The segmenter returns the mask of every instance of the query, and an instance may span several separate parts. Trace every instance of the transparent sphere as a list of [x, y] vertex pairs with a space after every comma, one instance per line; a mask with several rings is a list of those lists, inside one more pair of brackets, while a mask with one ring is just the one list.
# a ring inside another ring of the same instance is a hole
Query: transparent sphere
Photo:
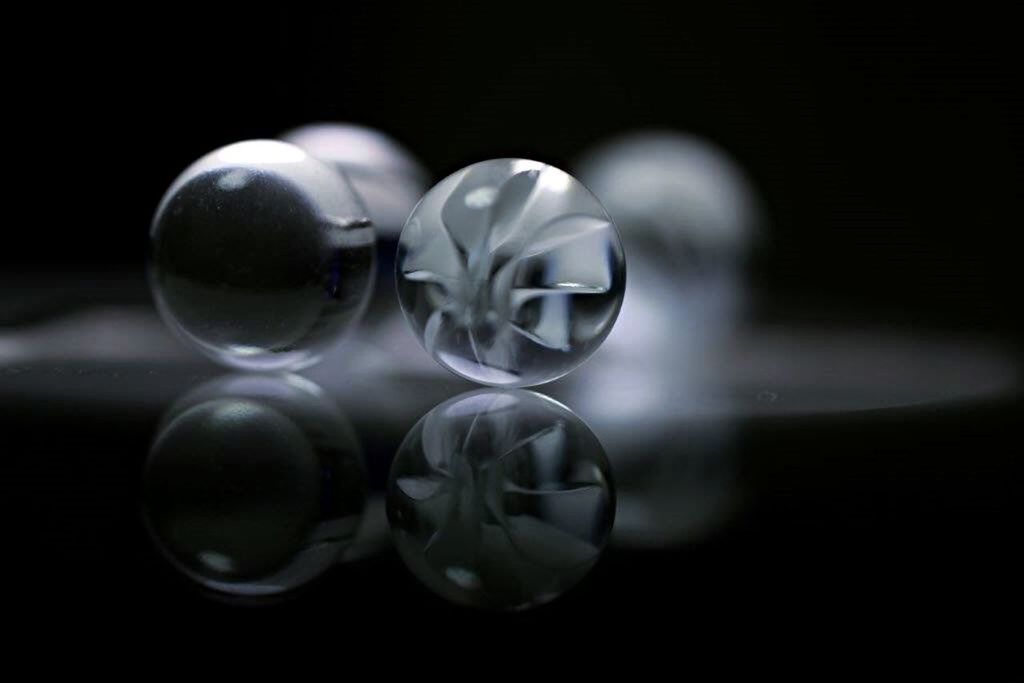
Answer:
[[548, 602], [576, 584], [594, 566], [608, 539], [614, 517], [615, 500], [608, 463], [598, 440], [580, 419], [563, 405], [533, 392], [485, 389], [463, 394], [434, 408], [414, 426], [401, 446], [391, 467], [386, 504], [394, 541], [404, 562], [418, 579], [439, 596], [458, 604], [499, 609], [520, 609]]
[[749, 250], [761, 222], [759, 200], [745, 172], [728, 154], [709, 141], [686, 133], [667, 131], [650, 131], [625, 134], [602, 144], [586, 154], [578, 164], [579, 176], [599, 198], [615, 221], [631, 254], [650, 258], [677, 272], [683, 267], [740, 260]]
[[[617, 325], [603, 344], [602, 357], [579, 383], [579, 399], [572, 404], [589, 417], [598, 409], [628, 430], [635, 420], [679, 405], [680, 401], [669, 397], [708, 395], [697, 384], [714, 379], [714, 371], [743, 322], [748, 293], [743, 266], [764, 225], [755, 189], [738, 163], [713, 143], [693, 135], [668, 130], [623, 134], [599, 145], [583, 157], [578, 165], [579, 177], [596, 193], [615, 221], [630, 261], [630, 282]], [[620, 398], [618, 406], [603, 399], [612, 391]]]
[[364, 207], [341, 175], [299, 148], [283, 142], [260, 140], [229, 145], [207, 155], [185, 170], [174, 182], [161, 201], [152, 224], [150, 279], [157, 305], [166, 323], [212, 358], [227, 365], [248, 369], [296, 369], [310, 365], [360, 316], [371, 287], [374, 265], [374, 233]]
[[496, 386], [528, 386], [553, 380], [573, 370], [597, 349], [614, 324], [625, 290], [625, 259], [616, 229], [599, 202], [581, 183], [557, 168], [538, 162], [519, 159], [499, 159], [476, 163], [444, 179], [426, 194], [409, 218], [400, 239], [396, 263], [397, 288], [402, 309], [425, 349], [444, 367], [470, 380]]
[[326, 571], [354, 539], [366, 501], [366, 479], [361, 451], [350, 426], [318, 386], [298, 376], [244, 375], [224, 377], [203, 385], [175, 404], [162, 419], [146, 462], [143, 492], [147, 526], [156, 545], [176, 569], [203, 587], [224, 594], [245, 598], [275, 595], [302, 586]]
[[344, 172], [366, 207], [380, 238], [396, 240], [409, 214], [426, 189], [427, 173], [417, 159], [405, 148], [389, 136], [379, 131], [358, 125], [337, 123], [318, 123], [300, 127], [282, 134], [281, 139], [301, 147], [310, 154]]

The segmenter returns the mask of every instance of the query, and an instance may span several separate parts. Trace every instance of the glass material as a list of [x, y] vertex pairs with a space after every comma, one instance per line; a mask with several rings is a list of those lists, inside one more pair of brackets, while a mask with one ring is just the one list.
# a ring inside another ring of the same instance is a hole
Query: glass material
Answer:
[[711, 142], [686, 133], [667, 131], [633, 132], [614, 138], [598, 146], [583, 157], [578, 164], [579, 177], [598, 196], [621, 230], [632, 260], [634, 249], [676, 271], [691, 272], [695, 266], [719, 262], [731, 263], [741, 260], [752, 245], [761, 227], [760, 202], [747, 175], [737, 162]]
[[297, 369], [315, 363], [323, 351], [360, 316], [371, 287], [374, 264], [374, 233], [364, 208], [343, 176], [297, 147], [283, 142], [256, 140], [230, 145], [207, 155], [188, 168], [172, 185], [159, 205], [151, 229], [151, 284], [159, 310], [166, 323], [212, 358], [224, 364], [247, 369]]
[[282, 134], [281, 139], [301, 147], [313, 156], [343, 172], [352, 184], [367, 209], [376, 229], [378, 237], [392, 242], [396, 241], [408, 216], [427, 188], [427, 173], [417, 159], [405, 148], [392, 138], [377, 130], [352, 124], [320, 123], [300, 127]]
[[533, 392], [486, 389], [463, 394], [437, 406], [415, 425], [401, 446], [392, 465], [387, 496], [388, 517], [397, 549], [412, 573], [430, 589], [447, 600], [464, 605], [502, 609], [522, 609], [550, 601], [577, 583], [594, 565], [608, 540], [614, 517], [615, 501], [608, 463], [598, 440], [580, 419], [563, 405]]
[[220, 378], [204, 384], [176, 403], [162, 420], [147, 460], [144, 478], [144, 501], [147, 525], [156, 544], [173, 566], [203, 587], [228, 595], [254, 597], [278, 594], [301, 586], [327, 570], [355, 538], [366, 500], [366, 476], [361, 452], [351, 427], [317, 385], [295, 375], [242, 375]]
[[638, 393], [652, 396], [661, 392], [648, 389], [653, 384], [664, 384], [668, 393], [709, 366], [708, 353], [716, 353], [733, 339], [743, 315], [747, 294], [743, 265], [763, 228], [760, 203], [753, 185], [739, 164], [711, 142], [689, 134], [667, 131], [634, 132], [608, 140], [584, 156], [578, 164], [579, 177], [595, 192], [614, 219], [630, 258], [630, 287], [626, 294], [618, 324], [604, 344], [607, 362], [600, 369], [616, 366], [641, 373], [618, 373], [607, 381], [612, 385], [628, 379]]
[[553, 380], [573, 370], [597, 349], [614, 324], [625, 290], [625, 257], [614, 225], [596, 198], [579, 182], [561, 170], [539, 162], [517, 159], [499, 159], [476, 163], [446, 178], [427, 193], [410, 217], [400, 238], [396, 269], [399, 299], [407, 318], [425, 349], [443, 366], [461, 376], [483, 384], [511, 387], [533, 385]]
[[[741, 345], [750, 343], [743, 309], [748, 295], [743, 265], [764, 225], [755, 188], [739, 163], [708, 140], [678, 131], [640, 131], [611, 138], [582, 157], [576, 168], [580, 178], [598, 196], [614, 220], [630, 258], [630, 283], [617, 324], [602, 347], [601, 359], [585, 372], [568, 378], [560, 395], [578, 410], [601, 438], [616, 474], [619, 506], [612, 544], [636, 548], [664, 548], [698, 541], [720, 530], [746, 504], [736, 459], [737, 441], [734, 415], [747, 409], [758, 390], [721, 391], [755, 365], [778, 377], [780, 362], [752, 363]], [[775, 344], [763, 336], [752, 348], [759, 356]], [[791, 356], [806, 365], [805, 353]]]

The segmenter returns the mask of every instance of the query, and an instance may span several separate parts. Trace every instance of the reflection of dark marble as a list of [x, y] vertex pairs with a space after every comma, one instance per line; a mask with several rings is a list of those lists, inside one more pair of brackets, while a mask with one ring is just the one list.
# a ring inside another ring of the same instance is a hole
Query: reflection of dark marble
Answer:
[[454, 603], [500, 609], [526, 608], [552, 600], [577, 583], [593, 567], [608, 539], [614, 516], [615, 501], [608, 462], [599, 441], [580, 419], [568, 409], [547, 397], [525, 391], [481, 390], [462, 394], [433, 408], [407, 435], [392, 466], [387, 497], [388, 515], [397, 549], [410, 570], [431, 590]]
[[176, 403], [163, 418], [146, 463], [144, 486], [146, 520], [156, 545], [179, 571], [206, 588], [233, 595], [251, 597], [278, 594], [303, 585], [328, 569], [353, 539], [364, 508], [366, 484], [362, 457], [354, 434], [333, 403], [316, 385], [298, 376], [234, 375], [207, 382]]

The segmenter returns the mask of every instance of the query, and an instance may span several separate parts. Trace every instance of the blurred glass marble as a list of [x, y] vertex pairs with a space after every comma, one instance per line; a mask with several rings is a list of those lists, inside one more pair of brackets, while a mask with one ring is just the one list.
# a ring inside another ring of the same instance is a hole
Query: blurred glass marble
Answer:
[[423, 346], [442, 366], [463, 377], [484, 384], [509, 387], [533, 385], [553, 380], [573, 370], [596, 350], [612, 328], [621, 305], [625, 284], [625, 257], [614, 225], [596, 198], [575, 178], [547, 164], [520, 159], [495, 159], [474, 164], [446, 178], [428, 192], [408, 220], [400, 240], [395, 269], [399, 299], [406, 317]]
[[630, 280], [619, 321], [592, 364], [566, 379], [554, 394], [575, 406], [600, 436], [618, 476], [621, 515], [615, 529], [614, 542], [630, 546], [653, 547], [695, 541], [730, 519], [740, 500], [733, 454], [735, 399], [728, 368], [736, 362], [742, 332], [746, 286], [743, 267], [763, 224], [755, 191], [740, 166], [710, 142], [680, 132], [631, 133], [608, 141], [583, 156], [578, 165], [580, 177], [603, 202], [618, 227], [630, 260]]
[[281, 138], [304, 149], [310, 154], [345, 174], [361, 198], [373, 222], [378, 240], [376, 281], [358, 335], [351, 335], [325, 354], [325, 367], [379, 367], [405, 373], [411, 372], [438, 375], [436, 364], [425, 358], [415, 341], [409, 337], [397, 298], [394, 274], [394, 261], [399, 235], [411, 211], [427, 189], [428, 173], [411, 152], [385, 133], [368, 127], [343, 123], [317, 123], [299, 127], [284, 133]]
[[581, 179], [597, 195], [615, 221], [630, 259], [630, 286], [626, 294], [618, 332], [610, 335], [606, 347], [624, 356], [649, 359], [656, 348], [660, 358], [674, 358], [699, 369], [702, 352], [733, 334], [746, 297], [743, 269], [747, 257], [764, 228], [759, 199], [745, 172], [728, 154], [710, 142], [686, 133], [649, 131], [623, 135], [602, 144], [585, 154], [577, 165]]
[[762, 219], [756, 194], [745, 172], [727, 153], [708, 141], [686, 133], [666, 131], [628, 133], [601, 144], [585, 154], [577, 165], [580, 179], [598, 196], [622, 232], [628, 249], [636, 248], [674, 268], [686, 261], [698, 264], [716, 261], [735, 261], [743, 257], [755, 238]]
[[212, 152], [186, 169], [174, 182], [161, 201], [152, 224], [150, 282], [163, 321], [207, 355], [228, 366], [254, 370], [297, 369], [310, 365], [361, 316], [373, 281], [375, 234], [362, 203], [342, 175], [295, 146], [278, 141], [258, 140], [232, 144]]
[[358, 125], [339, 123], [318, 123], [299, 127], [282, 134], [281, 139], [302, 148], [311, 155], [343, 172], [352, 184], [365, 205], [381, 240], [396, 241], [406, 220], [426, 189], [428, 174], [412, 153], [391, 137], [380, 131]]
[[146, 522], [156, 546], [176, 569], [203, 587], [227, 595], [252, 598], [279, 594], [302, 586], [326, 571], [352, 543], [361, 521], [366, 497], [366, 477], [361, 450], [351, 427], [317, 385], [296, 375], [233, 375], [212, 380], [186, 395], [165, 413], [150, 451], [144, 473], [144, 502]]
[[414, 426], [401, 446], [392, 465], [386, 502], [388, 516], [398, 553], [415, 576], [435, 593], [456, 604], [499, 609], [522, 609], [549, 602], [573, 586], [593, 568], [607, 541], [615, 514], [615, 498], [608, 463], [598, 440], [582, 421], [566, 407], [544, 396], [528, 391], [480, 390], [460, 395], [435, 407]]

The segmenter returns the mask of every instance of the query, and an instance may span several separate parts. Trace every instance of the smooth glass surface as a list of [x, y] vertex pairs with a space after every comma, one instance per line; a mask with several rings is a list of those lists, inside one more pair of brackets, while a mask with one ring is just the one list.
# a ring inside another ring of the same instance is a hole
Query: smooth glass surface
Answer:
[[247, 369], [296, 369], [316, 363], [322, 351], [348, 329], [362, 312], [371, 287], [374, 264], [374, 232], [366, 211], [343, 176], [294, 145], [261, 139], [221, 147], [192, 165], [174, 182], [159, 205], [151, 229], [151, 286], [163, 320], [207, 355], [224, 364]]
[[380, 131], [359, 125], [339, 123], [316, 123], [297, 128], [282, 134], [281, 139], [301, 147], [313, 156], [345, 173], [369, 212], [379, 237], [393, 242], [397, 239], [408, 216], [427, 188], [427, 173], [412, 153], [391, 137]]
[[634, 249], [669, 268], [691, 271], [708, 263], [739, 261], [749, 251], [763, 222], [757, 193], [743, 168], [724, 151], [708, 140], [686, 133], [671, 131], [639, 131], [612, 138], [587, 153], [577, 164], [580, 179], [596, 194], [615, 221], [632, 256]]
[[451, 602], [472, 606], [505, 609], [525, 608], [552, 600], [577, 583], [593, 567], [609, 538], [614, 517], [615, 500], [609, 466], [599, 441], [575, 414], [550, 398], [531, 392], [486, 389], [462, 394], [435, 407], [411, 429], [392, 463], [387, 496], [387, 511], [397, 549], [412, 573], [431, 590]]
[[483, 384], [508, 387], [527, 386], [550, 381], [570, 372], [595, 351], [614, 325], [625, 290], [625, 258], [614, 224], [595, 197], [580, 182], [553, 166], [521, 159], [499, 159], [476, 163], [446, 178], [428, 192], [409, 218], [400, 239], [396, 265], [398, 296], [406, 316], [425, 349], [443, 366], [461, 376]]

